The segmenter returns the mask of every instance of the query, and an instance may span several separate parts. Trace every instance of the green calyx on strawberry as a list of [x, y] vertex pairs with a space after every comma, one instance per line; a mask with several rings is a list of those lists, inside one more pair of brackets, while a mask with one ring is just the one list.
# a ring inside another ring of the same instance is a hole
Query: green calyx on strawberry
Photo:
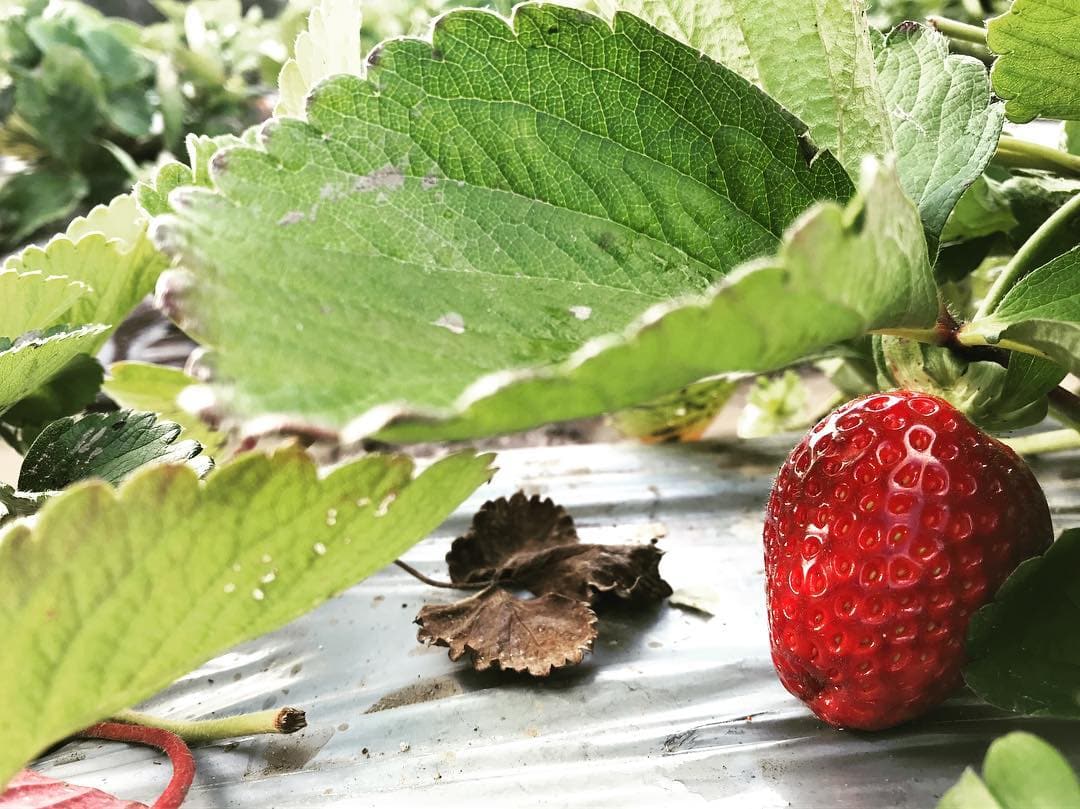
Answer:
[[872, 730], [890, 727], [918, 716], [948, 696], [961, 683], [965, 636], [972, 613], [988, 601], [1020, 561], [1045, 551], [1053, 537], [1046, 499], [1029, 468], [1012, 450], [977, 428], [947, 401], [922, 393], [898, 391], [864, 396], [842, 406], [818, 423], [792, 452], [780, 470], [767, 507], [764, 534], [768, 614], [773, 661], [782, 683], [825, 721], [837, 727]]
[[878, 385], [882, 388], [916, 389], [946, 400], [982, 429], [992, 431], [1014, 430], [1037, 424], [1046, 417], [1048, 409], [1047, 394], [1060, 383], [1066, 372], [1060, 366], [1032, 355], [1000, 352], [1000, 357], [1008, 366], [989, 358], [977, 359], [960, 357], [955, 351], [943, 346], [930, 345], [891, 336], [874, 336], [874, 358], [878, 373]]

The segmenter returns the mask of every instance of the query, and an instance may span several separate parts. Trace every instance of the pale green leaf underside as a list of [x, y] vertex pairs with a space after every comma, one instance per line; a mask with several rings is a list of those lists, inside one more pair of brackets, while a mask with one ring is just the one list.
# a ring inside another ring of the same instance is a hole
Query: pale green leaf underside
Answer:
[[1046, 356], [1074, 373], [1080, 373], [1080, 248], [1075, 248], [1035, 270], [1021, 280], [1005, 297], [991, 316], [970, 322], [962, 331], [980, 337], [989, 343], [1036, 352]]
[[109, 377], [103, 385], [104, 392], [123, 407], [131, 409], [157, 413], [167, 420], [179, 424], [184, 430], [184, 435], [201, 443], [209, 456], [215, 457], [225, 444], [227, 437], [187, 411], [178, 403], [178, 398], [185, 389], [196, 384], [196, 379], [178, 369], [143, 362], [125, 361], [112, 364], [108, 369]]
[[1006, 100], [1005, 111], [1012, 122], [1025, 123], [1037, 117], [1080, 119], [1080, 19], [1080, 4], [1073, 0], [1015, 0], [1008, 12], [988, 22], [987, 45], [998, 56], [990, 73], [995, 93]]
[[262, 147], [220, 151], [213, 161], [217, 191], [190, 189], [172, 193], [176, 216], [160, 219], [159, 239], [194, 275], [195, 284], [166, 283], [165, 303], [211, 351], [207, 358], [225, 406], [244, 415], [283, 414], [335, 427], [376, 405], [400, 401], [424, 409], [448, 408], [471, 382], [491, 372], [560, 362], [591, 338], [623, 329], [650, 306], [684, 293], [702, 293], [738, 263], [774, 250], [785, 227], [817, 198], [847, 198], [851, 183], [831, 155], [809, 153], [791, 116], [738, 76], [625, 13], [613, 23], [571, 9], [536, 4], [517, 7], [513, 30], [497, 15], [463, 10], [439, 18], [433, 42], [392, 40], [372, 56], [367, 80], [340, 75], [319, 86], [310, 97], [306, 122], [281, 118], [267, 126]]
[[23, 273], [0, 268], [0, 335], [13, 340], [24, 333], [37, 329], [43, 329], [59, 322], [60, 316], [88, 291], [87, 285], [59, 276], [49, 276], [40, 272]]
[[832, 151], [854, 177], [865, 155], [882, 157], [890, 152], [891, 126], [877, 83], [864, 3], [859, 0], [619, 0], [618, 6], [639, 15], [671, 35], [680, 38], [759, 85], [808, 125], [815, 144]]
[[361, 45], [362, 5], [361, 0], [321, 0], [310, 12], [306, 29], [298, 35], [294, 46], [295, 57], [286, 61], [279, 74], [279, 100], [273, 114], [304, 117], [306, 96], [319, 81], [336, 74], [362, 75], [364, 67]]
[[[156, 250], [146, 234], [147, 219], [139, 213], [132, 195], [123, 195], [72, 222], [65, 233], [55, 237], [43, 247], [31, 246], [6, 260], [4, 269], [22, 273], [39, 272], [43, 277], [60, 276], [85, 285], [90, 289], [55, 321], [73, 325], [100, 323], [114, 327], [153, 288], [158, 275], [167, 263], [165, 257]], [[44, 329], [55, 323], [38, 323], [35, 328]]]
[[994, 153], [1004, 118], [1002, 106], [991, 102], [989, 81], [983, 64], [972, 58], [949, 54], [947, 39], [935, 32], [907, 22], [889, 34], [877, 57], [879, 82], [890, 117], [901, 183], [918, 207], [929, 237], [936, 240], [962, 194], [982, 173]]
[[[766, 371], [785, 366], [834, 344], [878, 328], [929, 328], [936, 320], [938, 305], [919, 214], [900, 187], [894, 172], [870, 166], [861, 186], [863, 197], [844, 209], [834, 203], [822, 203], [795, 222], [775, 259], [757, 261], [720, 283], [708, 296], [659, 307], [619, 339], [611, 338], [589, 345], [559, 368], [482, 380], [458, 403], [459, 413], [440, 422], [406, 412], [380, 434], [390, 440], [422, 440], [466, 437], [518, 430], [540, 423], [614, 411], [653, 398], [709, 375], [741, 371]], [[382, 425], [373, 417], [393, 414], [377, 413], [352, 425], [357, 434]]]
[[5, 350], [0, 351], [0, 415], [14, 404], [32, 393], [47, 382], [78, 354], [93, 353], [108, 329], [105, 325], [89, 325], [76, 329], [60, 331], [39, 337], [30, 332]]
[[178, 424], [156, 420], [154, 413], [121, 411], [90, 413], [77, 417], [65, 417], [52, 422], [39, 434], [26, 453], [21, 466], [18, 487], [23, 492], [59, 491], [79, 480], [98, 478], [117, 485], [138, 468], [153, 464], [189, 462], [198, 473], [205, 474], [212, 464], [206, 456], [197, 457], [203, 449], [198, 442], [188, 439], [178, 441], [182, 429]]
[[1074, 529], [1063, 533], [1045, 555], [1025, 562], [1013, 573], [991, 603], [977, 612], [973, 618], [968, 641], [969, 663], [965, 670], [965, 680], [980, 697], [1001, 708], [1026, 714], [1080, 718], [1080, 695], [1075, 674], [1080, 666], [1080, 654], [1075, 643], [1063, 643], [1080, 620], [1080, 584], [1075, 573], [1080, 566], [1080, 530]]
[[960, 780], [942, 796], [937, 809], [1073, 809], [1080, 806], [1080, 783], [1066, 759], [1050, 745], [1038, 737], [1024, 732], [1011, 732], [991, 744], [985, 759], [982, 779], [971, 769], [966, 770]]
[[187, 466], [159, 466], [139, 471], [118, 490], [100, 481], [78, 484], [46, 504], [33, 527], [16, 524], [0, 537], [0, 632], [5, 648], [0, 658], [0, 713], [5, 716], [5, 738], [0, 750], [0, 787], [34, 755], [67, 735], [146, 698], [222, 650], [279, 627], [377, 570], [434, 529], [465, 497], [490, 476], [489, 457], [462, 453], [438, 462], [414, 480], [409, 458], [371, 455], [319, 478], [309, 457], [290, 448], [270, 457], [252, 453], [216, 470], [202, 485]]

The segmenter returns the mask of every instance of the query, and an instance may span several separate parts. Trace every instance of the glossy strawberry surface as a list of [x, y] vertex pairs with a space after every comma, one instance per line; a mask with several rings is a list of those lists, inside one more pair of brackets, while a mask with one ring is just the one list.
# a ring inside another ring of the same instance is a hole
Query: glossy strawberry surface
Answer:
[[990, 599], [1018, 563], [1047, 549], [1053, 533], [1046, 498], [1026, 464], [1006, 446], [978, 429], [947, 402], [927, 395], [901, 391], [862, 397], [840, 407], [815, 426], [784, 463], [775, 482], [767, 510], [764, 533], [768, 612], [772, 657], [781, 682], [823, 720], [838, 727], [872, 730], [889, 727], [921, 715], [960, 685], [965, 635], [972, 613]]

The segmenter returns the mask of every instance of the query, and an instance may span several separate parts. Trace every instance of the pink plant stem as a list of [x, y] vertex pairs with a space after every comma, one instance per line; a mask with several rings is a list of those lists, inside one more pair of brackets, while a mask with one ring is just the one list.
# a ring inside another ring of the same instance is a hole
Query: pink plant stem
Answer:
[[173, 769], [172, 777], [166, 788], [152, 805], [150, 809], [178, 809], [185, 799], [194, 779], [195, 771], [194, 759], [186, 743], [178, 736], [168, 731], [150, 727], [113, 722], [104, 722], [92, 726], [78, 734], [83, 737], [132, 743], [156, 747], [168, 755]]

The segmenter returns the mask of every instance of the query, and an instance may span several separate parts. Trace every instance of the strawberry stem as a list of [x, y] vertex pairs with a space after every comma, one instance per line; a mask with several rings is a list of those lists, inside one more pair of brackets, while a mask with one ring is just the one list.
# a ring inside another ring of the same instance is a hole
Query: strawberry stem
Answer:
[[927, 16], [927, 21], [929, 25], [944, 35], [953, 39], [986, 46], [987, 34], [985, 27], [970, 24], [936, 15]]
[[113, 716], [115, 722], [165, 730], [178, 736], [189, 744], [205, 744], [224, 739], [263, 734], [291, 734], [307, 726], [305, 711], [295, 708], [287, 707], [215, 719], [190, 721], [161, 718], [133, 711], [125, 711]]
[[1080, 211], [1080, 194], [1076, 194], [1045, 221], [1021, 247], [999, 275], [976, 313], [974, 320], [987, 317], [995, 311], [1008, 292], [1029, 272], [1039, 266], [1046, 259], [1045, 252], [1060, 231], [1071, 225], [1073, 219]]
[[1020, 455], [1032, 455], [1057, 452], [1080, 448], [1080, 433], [1072, 429], [1063, 429], [1044, 432], [1032, 435], [1004, 439], [1003, 442]]
[[155, 747], [167, 754], [172, 765], [173, 771], [170, 781], [166, 788], [149, 809], [178, 809], [184, 801], [193, 782], [195, 773], [195, 764], [190, 750], [185, 742], [178, 736], [163, 729], [115, 722], [105, 722], [90, 727], [80, 733], [81, 737], [139, 744]]
[[1007, 135], [1001, 135], [994, 157], [994, 162], [1005, 167], [1043, 170], [1066, 176], [1080, 176], [1080, 157], [1061, 150], [1037, 144]]

